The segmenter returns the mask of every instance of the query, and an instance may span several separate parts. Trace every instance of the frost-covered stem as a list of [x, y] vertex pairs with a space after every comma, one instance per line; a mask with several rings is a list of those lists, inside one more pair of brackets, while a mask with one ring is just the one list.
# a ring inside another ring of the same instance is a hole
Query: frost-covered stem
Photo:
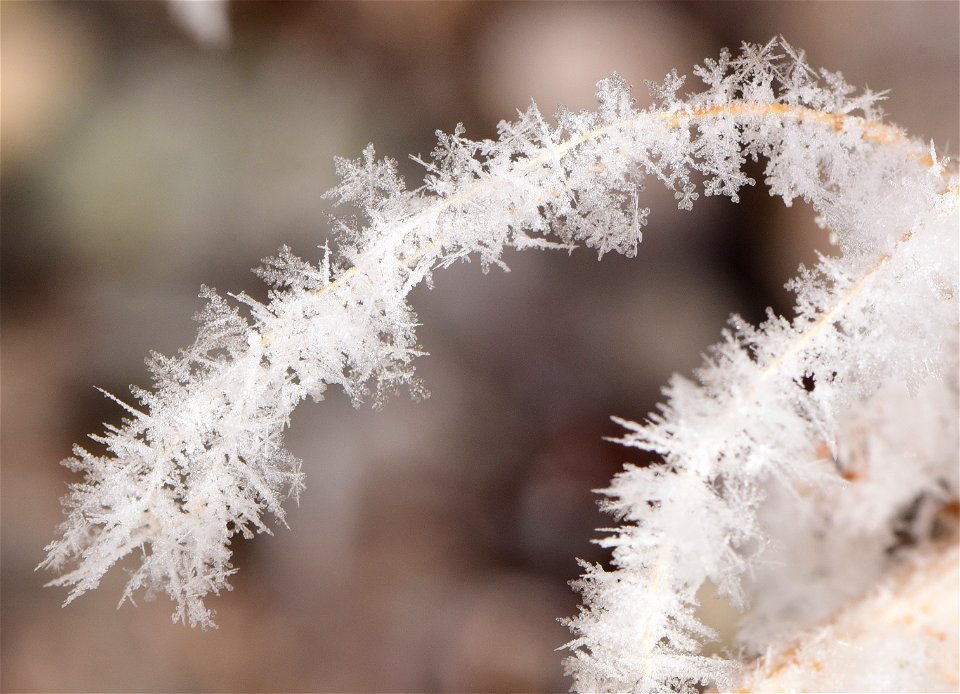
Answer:
[[[855, 127], [862, 129], [862, 137], [864, 141], [887, 145], [904, 145], [910, 148], [909, 156], [916, 158], [927, 169], [935, 165], [929, 151], [916, 141], [906, 137], [902, 130], [894, 126], [847, 114], [833, 114], [808, 108], [766, 103], [734, 102], [706, 108], [694, 109], [681, 108], [653, 110], [640, 116], [611, 123], [565, 140], [535, 156], [518, 163], [512, 172], [519, 177], [557, 159], [580, 145], [597, 140], [617, 131], [636, 127], [644, 122], [663, 124], [669, 129], [694, 126], [699, 123], [734, 117], [739, 119], [766, 118], [812, 122], [829, 127], [838, 132]], [[416, 232], [431, 227], [437, 216], [457, 205], [482, 196], [497, 182], [490, 179], [481, 179], [464, 190], [438, 200], [396, 229], [395, 233], [400, 237], [416, 236]], [[360, 271], [353, 265], [313, 294], [321, 294], [349, 283]], [[404, 264], [413, 265], [423, 257], [437, 251], [436, 244], [429, 244], [422, 254], [403, 258]], [[553, 189], [545, 192], [555, 197], [560, 191]], [[266, 345], [270, 339], [267, 334], [263, 339]], [[947, 178], [948, 172], [944, 171], [942, 175]]]
[[[829, 302], [821, 303], [819, 317], [806, 329], [793, 332], [789, 340], [779, 342], [779, 348], [758, 353], [756, 363], [741, 362], [739, 366], [726, 360], [735, 355], [729, 353], [710, 366], [741, 373], [737, 387], [726, 397], [717, 399], [726, 405], [710, 409], [712, 416], [704, 413], [699, 417], [695, 446], [681, 461], [673, 452], [684, 447], [676, 439], [676, 430], [662, 428], [668, 421], [672, 411], [644, 426], [618, 420], [630, 431], [621, 441], [626, 444], [651, 450], [666, 456], [668, 468], [688, 477], [692, 471], [701, 476], [705, 484], [712, 486], [717, 481], [730, 488], [723, 493], [735, 495], [735, 487], [748, 488], [777, 471], [770, 463], [779, 464], [800, 489], [818, 484], [818, 477], [825, 479], [830, 476], [819, 454], [802, 454], [802, 448], [795, 449], [796, 460], [789, 469], [784, 458], [771, 458], [763, 468], [745, 458], [741, 468], [719, 467], [713, 462], [739, 447], [776, 446], [776, 429], [767, 437], [754, 437], [754, 443], [735, 443], [738, 432], [755, 428], [750, 421], [765, 416], [768, 421], [773, 418], [773, 410], [765, 410], [765, 415], [758, 414], [758, 403], [770, 403], [804, 372], [796, 363], [824, 365], [829, 370], [830, 364], [817, 364], [819, 355], [837, 350], [832, 344], [847, 342], [846, 335], [836, 330], [836, 324], [847, 324], [865, 311], [862, 296], [869, 290], [867, 301], [874, 295], [901, 291], [895, 287], [873, 288], [876, 283], [897, 283], [889, 274], [904, 271], [904, 260], [909, 258], [908, 243], [916, 241], [914, 232], [908, 230], [902, 234], [890, 251], [883, 252], [861, 276], [847, 280], [848, 286]], [[689, 514], [709, 514], [696, 502], [664, 493], [658, 498], [656, 479], [640, 470], [629, 470], [621, 476], [621, 481], [605, 493], [620, 500], [607, 504], [611, 511], [632, 521], [649, 535], [651, 531], [651, 510], [660, 511], [669, 503], [677, 504]], [[651, 685], [647, 685], [647, 672], [651, 665], [651, 640], [647, 630], [652, 618], [649, 614], [643, 621], [644, 626], [637, 651], [637, 684], [630, 684], [630, 675], [608, 661], [601, 679], [594, 671], [593, 659], [585, 660], [583, 653], [577, 652], [579, 664], [571, 669], [583, 678], [577, 682], [581, 690], [624, 688], [639, 691], [658, 691], [671, 676], [663, 675]], [[728, 525], [712, 540], [712, 544], [723, 543], [739, 535], [741, 542], [751, 537], [761, 537], [756, 512], [762, 497], [754, 496], [740, 502], [741, 514], [735, 525]], [[638, 570], [634, 553], [625, 528], [620, 528], [617, 536], [603, 543], [615, 548], [614, 562], [621, 570], [603, 579], [608, 584], [617, 575]], [[662, 601], [661, 577], [668, 563], [675, 572], [677, 561], [684, 561], [676, 555], [665, 553], [662, 546], [656, 553], [657, 558], [646, 599], [652, 606]], [[587, 619], [616, 620], [620, 618], [612, 605], [600, 603], [601, 612], [589, 616], [585, 614], [572, 626], [583, 630]], [[598, 582], [595, 589], [584, 583], [585, 593], [595, 599], [604, 584], [600, 582], [603, 572], [598, 568], [587, 576]], [[685, 391], [678, 382], [672, 394], [676, 407], [690, 410]], [[715, 671], [712, 680], [721, 686], [731, 686], [730, 673]], [[822, 429], [818, 435], [826, 439], [830, 448], [835, 452], [837, 433]], [[736, 602], [739, 598], [736, 585], [720, 583], [720, 589]], [[586, 643], [596, 654], [600, 642], [577, 639], [569, 645], [577, 648]], [[924, 351], [905, 348], [898, 361], [914, 359]], [[723, 570], [706, 574], [714, 581], [732, 578]], [[708, 667], [691, 662], [688, 677], [699, 671], [702, 676]], [[952, 199], [952, 215], [956, 215], [956, 192], [949, 190], [941, 195]], [[955, 363], [944, 375], [948, 383], [956, 377]], [[676, 523], [689, 523], [680, 512], [671, 516]], [[638, 505], [649, 499], [659, 499], [656, 507]], [[606, 628], [621, 630], [630, 629], [627, 623]], [[914, 479], [915, 490], [923, 489], [925, 482]], [[682, 486], [687, 494], [695, 487], [689, 481]], [[951, 435], [945, 431], [944, 439], [948, 452]], [[812, 449], [817, 439], [812, 437], [805, 448]], [[749, 342], [757, 345], [756, 335], [747, 335]], [[692, 616], [687, 611], [677, 622]], [[686, 593], [690, 596], [696, 590], [686, 587]], [[707, 388], [711, 385], [710, 378], [705, 378]], [[947, 340], [946, 354], [952, 348]], [[638, 478], [627, 486], [629, 478]], [[935, 496], [944, 497], [931, 489]]]
[[[265, 532], [264, 511], [283, 519], [282, 500], [301, 488], [299, 462], [284, 449], [282, 435], [293, 410], [306, 396], [321, 400], [329, 384], [339, 385], [355, 400], [414, 383], [412, 362], [419, 354], [407, 294], [436, 270], [471, 256], [500, 267], [505, 248], [571, 248], [579, 242], [603, 252], [634, 253], [648, 212], [637, 201], [647, 175], [664, 182], [685, 210], [698, 198], [694, 177], [703, 177], [705, 193], [738, 199], [739, 187], [755, 183], [741, 170], [746, 158], [766, 160], [765, 183], [789, 205], [797, 196], [811, 202], [841, 250], [795, 281], [797, 316], [789, 321], [772, 315], [757, 329], [737, 320], [698, 374], [699, 384], [674, 378], [666, 405], [644, 425], [626, 422], [623, 443], [658, 453], [663, 465], [625, 469], [606, 491], [608, 509], [625, 522], [599, 543], [613, 549], [614, 572], [590, 566], [580, 584], [586, 606], [570, 624], [576, 634], [568, 666], [582, 690], [689, 691], [693, 683], [730, 683], [734, 664], [698, 655], [701, 643], [715, 635], [695, 618], [696, 590], [708, 579], [737, 605], [747, 600], [740, 578], [774, 535], [764, 504], [782, 486], [799, 498], [813, 489], [831, 499], [842, 470], [885, 448], [911, 456], [912, 479], [900, 480], [880, 456], [870, 472], [885, 485], [865, 497], [872, 510], [823, 528], [813, 512], [806, 522], [815, 536], [837, 538], [835, 550], [870, 532], [869, 548], [883, 547], [884, 537], [912, 499], [940, 500], [957, 493], [944, 450], [899, 437], [896, 382], [926, 390], [934, 439], [955, 424], [956, 394], [941, 386], [956, 369], [956, 248], [957, 176], [930, 150], [877, 120], [873, 93], [854, 98], [838, 74], [814, 74], [797, 51], [781, 40], [760, 47], [747, 44], [735, 61], [726, 51], [696, 72], [710, 89], [680, 100], [676, 72], [652, 88], [659, 106], [641, 113], [634, 108], [628, 87], [616, 76], [601, 82], [599, 112], [561, 113], [552, 129], [533, 105], [516, 123], [500, 123], [498, 141], [471, 142], [460, 127], [440, 139], [421, 189], [407, 192], [391, 160], [377, 161], [370, 146], [357, 161], [338, 160], [342, 182], [329, 195], [358, 209], [361, 216], [337, 221], [341, 244], [316, 267], [283, 250], [259, 271], [274, 287], [266, 304], [239, 294], [245, 314], [208, 289], [197, 342], [175, 358], [152, 356], [153, 391], [134, 390], [144, 409], [98, 438], [108, 453], [99, 457], [79, 448], [68, 464], [88, 477], [72, 488], [61, 539], [49, 545], [45, 567], [78, 566], [53, 582], [73, 587], [67, 602], [95, 585], [117, 560], [138, 549], [142, 560], [124, 592], [165, 590], [178, 603], [174, 618], [206, 626], [213, 623], [202, 596], [229, 587], [231, 537]], [[881, 422], [871, 428], [856, 418], [867, 416]]]
[[[641, 639], [640, 660], [646, 664], [650, 662], [656, 641], [659, 640], [659, 630], [654, 637], [653, 624], [654, 616], [651, 612], [643, 621]], [[650, 591], [651, 601], [658, 602], [664, 572], [668, 562], [665, 556], [665, 548], [661, 547], [656, 560], [650, 585]], [[647, 668], [645, 664], [640, 680], [641, 689], [649, 687]]]
[[[890, 254], [884, 252], [869, 270], [852, 284], [850, 288], [840, 297], [835, 304], [816, 321], [814, 325], [802, 332], [784, 351], [777, 355], [763, 371], [758, 379], [762, 382], [774, 376], [787, 360], [797, 353], [811, 340], [821, 333], [837, 319], [848, 305], [862, 290], [870, 279], [880, 271], [890, 258]], [[898, 246], [906, 243], [913, 236], [913, 231], [906, 231], [898, 240]], [[747, 397], [753, 394], [752, 390]]]
[[824, 624], [803, 634], [794, 643], [773, 645], [766, 654], [748, 667], [736, 691], [742, 694], [804, 691], [865, 692], [875, 691], [956, 692], [960, 683], [960, 665], [956, 623], [960, 560], [955, 536], [951, 541], [939, 543], [916, 553], [905, 564], [859, 600], [845, 608]]
[[[915, 384], [933, 375], [948, 384], [955, 378], [956, 314], [955, 222], [957, 209], [956, 172], [944, 169], [930, 150], [909, 142], [898, 130], [860, 119], [785, 104], [739, 104], [681, 110], [681, 117], [726, 114], [742, 124], [742, 114], [814, 124], [842, 136], [856, 131], [862, 140], [890, 151], [890, 162], [861, 163], [862, 169], [829, 184], [818, 177], [832, 165], [823, 163], [805, 193], [835, 233], [847, 257], [822, 261], [822, 279], [809, 272], [794, 284], [802, 293], [793, 324], [772, 316], [760, 331], [747, 328], [739, 321], [700, 373], [700, 388], [677, 378], [668, 393], [672, 402], [643, 426], [620, 420], [629, 431], [621, 442], [663, 455], [664, 468], [628, 468], [605, 493], [612, 498], [606, 507], [629, 522], [601, 543], [614, 549], [614, 573], [592, 566], [580, 585], [589, 608], [569, 624], [581, 636], [569, 644], [576, 654], [569, 667], [579, 689], [656, 691], [711, 680], [720, 684], [730, 673], [706, 664], [680, 646], [684, 630], [694, 634], [698, 625], [691, 612], [696, 587], [709, 578], [736, 604], [743, 600], [738, 578], [765, 540], [760, 513], [769, 481], [780, 477], [800, 496], [824, 485], [836, 487], [836, 465], [843, 474], [861, 435], [845, 430], [838, 416], [879, 389], [890, 376]], [[956, 494], [955, 452], [949, 452], [951, 423], [945, 422], [939, 455], [928, 459], [877, 512], [840, 532], [831, 527], [839, 545], [871, 525], [882, 528], [916, 498], [947, 499]], [[640, 600], [674, 620], [678, 628], [657, 633], [658, 661], [672, 651], [677, 659], [648, 685], [648, 675], [654, 663], [647, 628], [653, 617], [646, 613], [639, 639], [625, 647], [619, 638], [630, 631], [633, 612], [616, 585], [630, 576], [647, 583], [645, 594], [631, 593], [630, 601]], [[686, 596], [686, 608], [664, 603], [661, 578], [666, 573], [686, 577], [669, 586], [673, 594]], [[683, 566], [682, 545], [702, 550], [703, 567]], [[871, 334], [902, 336], [879, 349]], [[652, 573], [645, 562], [645, 545], [657, 558]], [[921, 258], [938, 258], [945, 261], [923, 270]], [[872, 239], [862, 232], [872, 224], [884, 234]], [[790, 186], [771, 185], [790, 202]], [[874, 476], [881, 477], [886, 460], [876, 460]], [[797, 387], [815, 377], [816, 392]], [[816, 452], [824, 440], [832, 462]], [[663, 528], [668, 507], [673, 536]], [[921, 335], [911, 336], [905, 324], [915, 325]], [[676, 551], [666, 553], [658, 542], [670, 543]], [[948, 410], [947, 418], [956, 417], [955, 400]], [[896, 174], [882, 174], [885, 165], [898, 169]], [[646, 545], [636, 542], [639, 533], [648, 539]], [[915, 320], [929, 312], [930, 323]], [[916, 444], [903, 442], [904, 453]], [[844, 239], [838, 230], [860, 240]], [[870, 204], [884, 209], [871, 213]]]

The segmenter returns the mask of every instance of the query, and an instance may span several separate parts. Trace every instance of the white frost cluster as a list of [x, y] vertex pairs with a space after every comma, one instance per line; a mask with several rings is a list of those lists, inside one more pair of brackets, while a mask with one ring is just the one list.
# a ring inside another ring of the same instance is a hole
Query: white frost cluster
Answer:
[[894, 570], [861, 598], [844, 607], [802, 641], [778, 652], [774, 649], [755, 667], [744, 668], [744, 677], [739, 685], [741, 691], [764, 692], [957, 692], [960, 669], [960, 647], [957, 630], [957, 615], [960, 610], [958, 586], [960, 563], [956, 542], [947, 546], [937, 545], [917, 553]]
[[[582, 243], [598, 251], [634, 254], [649, 212], [639, 204], [645, 181], [658, 178], [688, 210], [701, 192], [737, 198], [739, 187], [755, 183], [742, 170], [746, 159], [766, 161], [765, 184], [789, 204], [798, 197], [813, 205], [840, 250], [792, 282], [798, 300], [794, 319], [773, 316], [756, 329], [736, 318], [693, 381], [676, 377], [667, 390], [668, 402], [643, 425], [627, 422], [623, 444], [655, 451], [664, 463], [647, 468], [627, 467], [605, 492], [607, 508], [624, 523], [599, 542], [613, 549], [613, 571], [590, 565], [579, 585], [586, 606], [568, 624], [575, 633], [568, 665], [579, 690], [694, 691], [696, 684], [726, 686], [735, 682], [736, 662], [700, 656], [701, 644], [715, 635], [695, 618], [696, 592], [708, 580], [738, 606], [754, 605], [743, 637], [746, 648], [801, 627], [809, 605], [835, 598], [839, 579], [855, 592], [876, 576], [898, 537], [924, 538], [939, 504], [957, 497], [957, 179], [929, 149], [879, 121], [878, 94], [855, 95], [839, 74], [810, 70], [802, 54], [780, 39], [761, 46], [746, 44], [736, 59], [727, 50], [695, 70], [707, 90], [680, 98], [684, 79], [674, 72], [650, 88], [658, 102], [650, 110], [636, 110], [628, 86], [616, 75], [600, 82], [596, 112], [561, 111], [551, 125], [533, 105], [514, 122], [501, 122], [498, 140], [470, 141], [461, 127], [440, 137], [421, 187], [408, 192], [392, 160], [378, 160], [369, 146], [356, 161], [338, 160], [341, 183], [328, 195], [358, 212], [337, 222], [339, 245], [315, 266], [283, 249], [259, 271], [274, 288], [266, 305], [241, 294], [230, 303], [208, 289], [197, 342], [174, 358], [151, 356], [154, 389], [134, 392], [142, 407], [98, 438], [108, 453], [96, 456], [80, 448], [67, 464], [87, 475], [65, 501], [69, 514], [43, 565], [68, 571], [53, 583], [73, 587], [68, 601], [94, 587], [112, 565], [131, 553], [141, 560], [124, 593], [166, 591], [178, 606], [173, 618], [205, 626], [213, 624], [202, 598], [229, 586], [231, 536], [266, 531], [265, 511], [283, 521], [282, 502], [301, 488], [300, 464], [283, 446], [282, 434], [296, 405], [307, 396], [320, 401], [328, 385], [337, 384], [356, 400], [415, 384], [416, 318], [405, 297], [436, 269], [476, 255], [484, 266], [501, 265], [504, 248], [569, 248]], [[786, 547], [790, 568], [752, 560]], [[836, 561], [798, 565], [792, 542], [806, 548], [798, 558], [839, 557]], [[862, 559], [853, 568], [841, 557], [855, 550]]]
[[766, 185], [788, 203], [800, 196], [816, 209], [841, 251], [789, 283], [798, 296], [792, 321], [772, 314], [756, 329], [734, 316], [722, 342], [711, 350], [694, 381], [676, 376], [665, 391], [668, 401], [642, 425], [624, 421], [623, 444], [658, 453], [663, 465], [626, 468], [605, 491], [605, 507], [625, 523], [598, 542], [613, 549], [613, 571], [590, 565], [579, 583], [586, 605], [568, 624], [577, 635], [568, 667], [580, 691], [693, 691], [697, 683], [725, 688], [736, 684], [736, 662], [700, 657], [700, 644], [717, 636], [695, 618], [696, 594], [708, 581], [737, 608], [752, 607], [739, 637], [747, 655], [797, 634], [864, 591], [884, 570], [898, 544], [928, 537], [936, 510], [957, 497], [957, 181], [936, 170], [922, 148], [888, 126], [876, 125], [871, 96], [854, 97], [838, 75], [822, 72], [822, 84], [794, 50], [782, 43], [746, 47], [737, 61], [726, 55], [696, 71], [710, 91], [664, 105], [667, 111], [725, 113], [697, 126], [709, 164], [698, 168], [728, 182], [721, 191], [734, 196], [738, 173], [728, 171], [746, 155], [766, 159]]

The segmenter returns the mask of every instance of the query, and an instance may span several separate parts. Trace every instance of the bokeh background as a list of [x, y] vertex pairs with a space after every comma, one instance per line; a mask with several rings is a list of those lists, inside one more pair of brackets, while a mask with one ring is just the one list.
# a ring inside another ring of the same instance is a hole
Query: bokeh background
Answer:
[[406, 155], [431, 152], [435, 131], [464, 123], [471, 137], [493, 137], [496, 123], [535, 99], [544, 111], [592, 106], [594, 83], [616, 70], [635, 85], [639, 103], [647, 101], [642, 81], [689, 68], [722, 48], [783, 34], [817, 65], [841, 71], [853, 85], [892, 90], [886, 107], [891, 119], [953, 154], [957, 152], [960, 5], [954, 2], [810, 3], [228, 3], [225, 25], [208, 6], [184, 24], [184, 8], [149, 2], [4, 2], [0, 8], [2, 68], [2, 691], [559, 691], [568, 688], [557, 649], [569, 636], [555, 618], [574, 614], [578, 600], [566, 583], [580, 573], [574, 558], [606, 561], [589, 539], [611, 520], [598, 513], [595, 494], [626, 461], [643, 462], [642, 455], [602, 440], [619, 432], [608, 416], [644, 417], [671, 372], [690, 372], [734, 311], [757, 322], [766, 306], [790, 310], [782, 284], [827, 241], [803, 206], [787, 210], [758, 185], [739, 204], [703, 198], [693, 213], [677, 213], [670, 193], [646, 191], [653, 214], [637, 259], [606, 257], [599, 264], [592, 252], [509, 254], [507, 274], [464, 264], [437, 274], [435, 289], [414, 292], [426, 357], [418, 370], [432, 397], [419, 403], [397, 396], [381, 410], [354, 409], [342, 394], [299, 408], [287, 442], [303, 460], [308, 488], [274, 536], [235, 542], [235, 591], [213, 599], [220, 629], [202, 634], [170, 623], [167, 599], [116, 609], [124, 573], [115, 569], [99, 590], [62, 609], [63, 590], [41, 588], [51, 576], [33, 572], [61, 517], [59, 499], [72, 475], [57, 464], [88, 433], [122, 414], [92, 386], [118, 393], [147, 380], [143, 358], [151, 348], [171, 354], [192, 340], [200, 284], [264, 294], [249, 269], [284, 243], [311, 259], [328, 236], [329, 204], [320, 195], [334, 183], [332, 157], [354, 156], [371, 140], [381, 154], [397, 157], [410, 185], [420, 176]]

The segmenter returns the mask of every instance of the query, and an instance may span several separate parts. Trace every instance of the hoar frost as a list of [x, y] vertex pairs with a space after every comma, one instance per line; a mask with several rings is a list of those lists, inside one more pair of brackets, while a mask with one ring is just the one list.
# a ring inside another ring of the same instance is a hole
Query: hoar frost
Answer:
[[358, 213], [336, 221], [339, 244], [314, 265], [283, 249], [258, 271], [273, 287], [265, 304], [240, 293], [232, 303], [206, 288], [197, 341], [174, 357], [151, 355], [152, 390], [133, 389], [138, 407], [124, 405], [129, 417], [95, 438], [107, 451], [99, 456], [78, 447], [66, 465], [84, 475], [65, 498], [67, 517], [42, 566], [66, 572], [51, 583], [71, 587], [67, 602], [97, 585], [107, 570], [130, 554], [138, 561], [123, 594], [166, 592], [176, 604], [174, 620], [211, 627], [205, 596], [229, 587], [231, 538], [267, 531], [266, 513], [283, 523], [283, 502], [301, 489], [300, 462], [284, 447], [283, 432], [295, 407], [306, 397], [321, 401], [328, 386], [339, 385], [356, 401], [414, 387], [417, 319], [405, 297], [437, 269], [476, 255], [484, 267], [501, 266], [504, 249], [590, 247], [598, 253], [635, 253], [649, 211], [641, 205], [643, 187], [653, 178], [673, 190], [680, 209], [689, 209], [701, 193], [737, 198], [739, 188], [755, 183], [742, 169], [748, 159], [765, 161], [764, 184], [789, 205], [799, 197], [813, 206], [839, 250], [790, 283], [798, 299], [793, 319], [772, 315], [756, 329], [735, 318], [694, 379], [675, 377], [666, 390], [667, 402], [641, 425], [623, 420], [622, 444], [658, 453], [661, 464], [625, 468], [604, 491], [604, 506], [622, 523], [598, 542], [612, 549], [612, 569], [588, 565], [578, 585], [585, 604], [568, 624], [575, 634], [567, 667], [580, 691], [696, 691], [697, 685], [734, 686], [737, 662], [701, 656], [701, 645], [717, 635], [696, 617], [697, 591], [707, 582], [748, 615], [739, 642], [747, 655], [820, 619], [876, 580], [905, 532], [917, 542], [930, 534], [937, 508], [957, 496], [957, 176], [930, 148], [879, 122], [878, 93], [855, 94], [838, 73], [811, 70], [802, 53], [778, 39], [765, 45], [744, 44], [739, 57], [726, 51], [693, 71], [707, 89], [680, 97], [685, 80], [674, 71], [650, 87], [655, 107], [637, 111], [628, 86], [616, 75], [599, 83], [597, 112], [559, 112], [551, 125], [533, 105], [514, 122], [501, 122], [497, 140], [468, 140], [462, 127], [440, 136], [421, 187], [408, 192], [392, 159], [378, 160], [371, 145], [358, 160], [337, 160], [341, 183], [328, 195]]

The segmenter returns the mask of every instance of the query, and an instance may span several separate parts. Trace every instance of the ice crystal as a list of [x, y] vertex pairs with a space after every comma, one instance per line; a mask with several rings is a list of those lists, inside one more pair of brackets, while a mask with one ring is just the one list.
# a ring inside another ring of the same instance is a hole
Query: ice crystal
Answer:
[[[67, 464], [86, 476], [72, 486], [60, 538], [49, 545], [45, 567], [68, 570], [53, 583], [73, 588], [67, 602], [97, 585], [106, 570], [131, 553], [140, 560], [123, 593], [166, 591], [176, 604], [175, 619], [208, 627], [213, 621], [203, 598], [229, 586], [231, 537], [267, 531], [264, 514], [283, 520], [282, 503], [302, 486], [298, 461], [284, 448], [283, 433], [296, 404], [337, 384], [356, 400], [415, 383], [416, 321], [406, 296], [437, 269], [471, 256], [500, 267], [504, 249], [590, 247], [598, 253], [635, 253], [649, 212], [640, 204], [644, 185], [659, 179], [688, 210], [701, 193], [737, 198], [740, 187], [755, 183], [743, 170], [747, 160], [764, 161], [764, 184], [789, 205], [799, 197], [813, 206], [838, 248], [790, 284], [797, 297], [795, 315], [750, 327], [736, 317], [693, 380], [676, 376], [666, 390], [667, 401], [642, 424], [624, 421], [623, 444], [659, 454], [662, 464], [624, 469], [604, 492], [606, 507], [622, 524], [598, 542], [612, 549], [612, 567], [588, 566], [579, 584], [585, 607], [568, 623], [575, 634], [567, 667], [582, 691], [696, 691], [696, 686], [734, 684], [737, 663], [701, 655], [701, 645], [716, 635], [695, 616], [697, 590], [708, 581], [738, 607], [753, 606], [741, 640], [747, 649], [800, 626], [811, 604], [832, 610], [840, 595], [856, 592], [877, 576], [905, 522], [914, 538], [924, 537], [936, 506], [956, 497], [957, 177], [935, 151], [879, 120], [878, 93], [855, 94], [839, 73], [812, 70], [801, 53], [779, 38], [764, 45], [745, 44], [737, 58], [726, 51], [693, 71], [707, 89], [680, 97], [685, 80], [675, 72], [650, 88], [657, 104], [638, 111], [627, 84], [617, 74], [599, 83], [597, 112], [560, 112], [551, 126], [533, 104], [514, 121], [499, 124], [497, 140], [471, 141], [461, 127], [440, 136], [421, 187], [408, 192], [392, 160], [377, 158], [371, 145], [358, 160], [337, 160], [341, 183], [328, 195], [356, 211], [335, 221], [340, 244], [314, 265], [282, 249], [258, 271], [273, 288], [266, 304], [241, 294], [231, 303], [208, 289], [197, 341], [175, 357], [151, 356], [152, 390], [137, 390], [127, 420], [98, 437], [104, 456], [77, 449]], [[805, 547], [806, 564], [783, 570], [755, 558], [788, 547]]]

